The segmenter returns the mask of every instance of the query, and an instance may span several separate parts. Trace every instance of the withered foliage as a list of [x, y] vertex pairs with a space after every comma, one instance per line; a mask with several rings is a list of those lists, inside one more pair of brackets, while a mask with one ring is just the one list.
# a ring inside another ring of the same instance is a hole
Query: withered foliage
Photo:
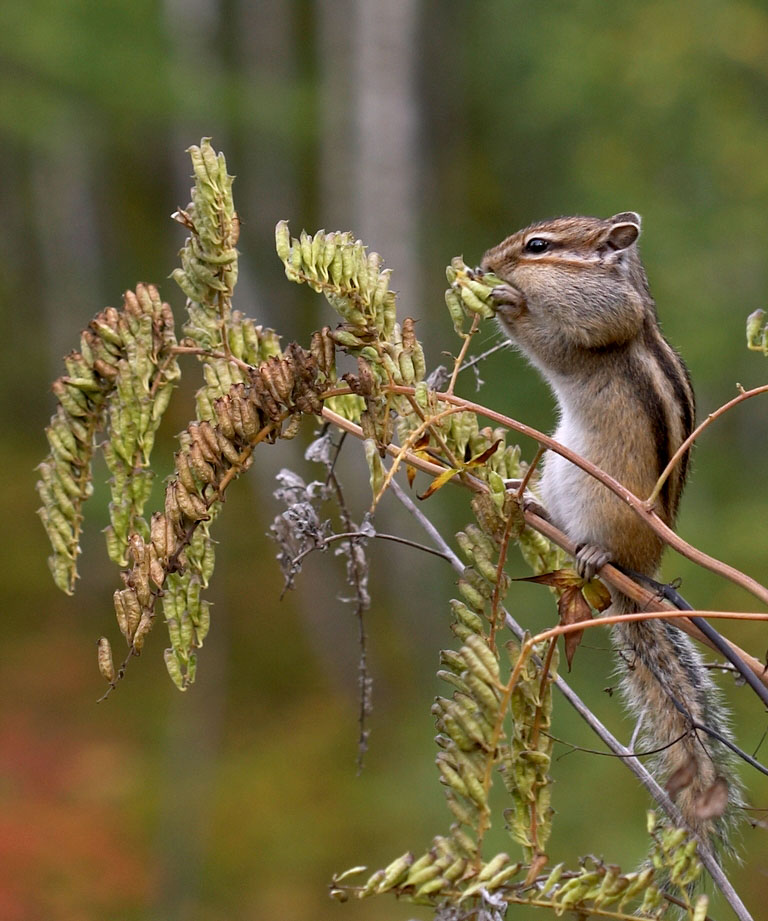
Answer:
[[[271, 525], [287, 587], [293, 585], [306, 555], [334, 543], [346, 562], [346, 577], [361, 636], [360, 754], [365, 750], [370, 694], [362, 616], [368, 605], [369, 550], [377, 536], [370, 517], [400, 464], [406, 465], [410, 482], [419, 463], [432, 465], [433, 485], [421, 494], [427, 500], [457, 477], [472, 487], [474, 521], [456, 536], [466, 564], [450, 607], [456, 648], [441, 651], [439, 674], [449, 689], [432, 706], [437, 728], [437, 765], [452, 823], [419, 857], [408, 852], [355, 886], [347, 881], [359, 868], [334, 878], [331, 894], [340, 899], [392, 892], [413, 902], [432, 905], [441, 919], [500, 918], [509, 903], [528, 903], [584, 916], [611, 908], [614, 918], [661, 917], [665, 901], [653, 878], [657, 872], [681, 890], [680, 900], [694, 921], [704, 917], [707, 901], [690, 896], [690, 885], [700, 872], [693, 844], [683, 832], [651, 822], [652, 866], [623, 875], [617, 866], [589, 857], [574, 870], [550, 863], [546, 850], [551, 830], [552, 685], [557, 669], [557, 649], [512, 641], [504, 631], [504, 601], [510, 582], [504, 564], [513, 545], [537, 576], [559, 594], [562, 623], [577, 623], [605, 602], [605, 593], [563, 569], [560, 549], [526, 526], [519, 503], [507, 483], [527, 474], [517, 446], [507, 444], [507, 430], [480, 426], [477, 415], [454, 405], [428, 385], [424, 352], [411, 318], [398, 322], [389, 268], [350, 233], [291, 234], [285, 221], [276, 227], [276, 247], [287, 277], [324, 295], [340, 321], [313, 333], [307, 350], [295, 343], [282, 350], [277, 335], [231, 307], [237, 276], [239, 222], [224, 158], [206, 141], [190, 149], [195, 181], [190, 204], [173, 216], [189, 231], [174, 278], [187, 297], [183, 338], [177, 342], [172, 311], [151, 285], [126, 293], [122, 308], [102, 310], [81, 335], [80, 349], [65, 358], [66, 373], [52, 385], [58, 404], [47, 433], [51, 452], [40, 468], [41, 515], [54, 550], [49, 562], [57, 584], [67, 593], [74, 589], [83, 504], [92, 492], [91, 458], [101, 447], [109, 464], [112, 498], [107, 542], [111, 558], [121, 567], [122, 587], [114, 592], [114, 610], [128, 653], [116, 668], [108, 637], [98, 639], [97, 663], [110, 691], [120, 681], [130, 660], [142, 650], [161, 606], [171, 643], [163, 655], [172, 680], [183, 691], [195, 680], [198, 650], [210, 629], [210, 609], [203, 595], [215, 568], [211, 530], [229, 484], [252, 465], [256, 446], [294, 437], [303, 418], [324, 416], [361, 439], [373, 496], [371, 511], [353, 520], [335, 472], [335, 455], [325, 434], [313, 443], [307, 457], [325, 465], [325, 480], [308, 483], [293, 471], [281, 471], [277, 498], [286, 506]], [[181, 434], [161, 509], [144, 519], [152, 479], [151, 454], [157, 429], [180, 374], [180, 355], [190, 355], [201, 365], [203, 382], [196, 395], [196, 417]], [[457, 332], [466, 343], [481, 319], [493, 316], [492, 288], [499, 280], [473, 271], [456, 258], [447, 269], [446, 303]], [[503, 817], [520, 859], [503, 852], [488, 857], [484, 843], [493, 818], [490, 793], [499, 777], [510, 798]], [[336, 503], [337, 534], [318, 508], [326, 500]], [[353, 357], [354, 371], [337, 375], [337, 352]], [[575, 632], [566, 647], [569, 665], [579, 639]], [[700, 808], [719, 809], [717, 789]]]

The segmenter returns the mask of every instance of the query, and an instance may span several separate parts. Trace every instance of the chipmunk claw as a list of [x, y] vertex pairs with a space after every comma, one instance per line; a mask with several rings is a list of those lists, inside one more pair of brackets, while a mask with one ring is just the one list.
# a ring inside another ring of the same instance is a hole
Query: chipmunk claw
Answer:
[[525, 298], [521, 291], [511, 285], [505, 283], [495, 286], [491, 291], [491, 297], [495, 304], [498, 312], [503, 319], [515, 319], [522, 313], [525, 308], [526, 304]]
[[593, 578], [603, 565], [611, 561], [611, 554], [599, 547], [591, 544], [584, 543], [577, 545], [574, 558], [576, 570], [581, 577], [588, 581]]

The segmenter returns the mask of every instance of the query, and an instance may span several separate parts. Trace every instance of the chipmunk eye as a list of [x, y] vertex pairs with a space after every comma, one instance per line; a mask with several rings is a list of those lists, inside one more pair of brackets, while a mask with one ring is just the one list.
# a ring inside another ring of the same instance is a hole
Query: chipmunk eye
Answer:
[[526, 252], [534, 254], [541, 254], [548, 250], [550, 246], [550, 241], [543, 238], [533, 237], [526, 242], [524, 249]]

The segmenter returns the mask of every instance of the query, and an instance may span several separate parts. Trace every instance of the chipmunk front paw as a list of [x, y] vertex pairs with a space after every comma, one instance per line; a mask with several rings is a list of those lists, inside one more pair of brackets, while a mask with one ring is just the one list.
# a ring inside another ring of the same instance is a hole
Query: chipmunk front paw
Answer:
[[611, 561], [611, 554], [596, 545], [588, 544], [579, 544], [576, 548], [576, 552], [574, 558], [576, 569], [580, 576], [588, 581], [592, 579], [603, 565]]
[[511, 285], [505, 283], [494, 287], [491, 292], [491, 297], [496, 306], [497, 313], [501, 319], [509, 321], [517, 319], [526, 308], [526, 303], [525, 298], [521, 291]]

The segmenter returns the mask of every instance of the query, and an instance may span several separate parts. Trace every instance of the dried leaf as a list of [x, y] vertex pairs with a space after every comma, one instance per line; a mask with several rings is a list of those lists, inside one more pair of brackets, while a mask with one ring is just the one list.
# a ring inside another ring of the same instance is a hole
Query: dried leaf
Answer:
[[461, 472], [459, 468], [448, 468], [434, 479], [425, 492], [417, 496], [421, 500], [427, 499], [441, 488], [455, 476]]
[[[569, 625], [592, 619], [591, 609], [579, 586], [572, 585], [564, 590], [558, 601], [558, 608], [561, 620], [561, 625]], [[569, 670], [576, 650], [580, 644], [583, 637], [583, 631], [575, 631], [564, 635], [564, 649]]]
[[568, 568], [551, 571], [528, 577], [520, 577], [512, 580], [515, 581], [523, 581], [546, 585], [563, 590], [582, 585], [584, 580], [572, 569]]

